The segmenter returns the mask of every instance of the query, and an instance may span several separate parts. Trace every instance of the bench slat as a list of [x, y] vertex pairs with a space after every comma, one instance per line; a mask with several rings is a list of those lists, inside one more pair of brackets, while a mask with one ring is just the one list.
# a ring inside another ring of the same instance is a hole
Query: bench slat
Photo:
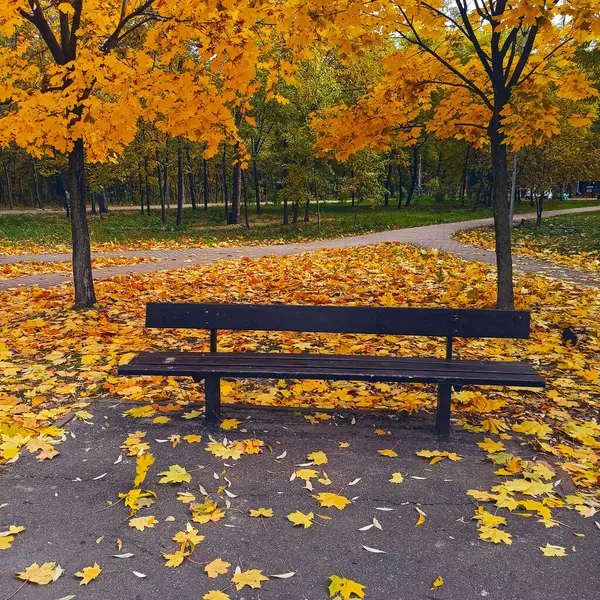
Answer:
[[[320, 355], [311, 355], [314, 360], [293, 362], [289, 359], [296, 355], [284, 355], [284, 360], [279, 360], [280, 354], [271, 355], [247, 353], [235, 356], [225, 353], [218, 354], [202, 353], [175, 353], [169, 356], [163, 354], [161, 362], [156, 362], [155, 355], [147, 353], [139, 356], [127, 365], [119, 367], [119, 374], [126, 375], [202, 376], [269, 378], [383, 381], [405, 382], [440, 383], [459, 385], [503, 385], [527, 387], [544, 387], [544, 380], [527, 364], [528, 370], [512, 370], [516, 363], [483, 363], [479, 361], [448, 361], [441, 359], [394, 359], [384, 366], [377, 361], [364, 361], [364, 357], [342, 357], [346, 360], [321, 362]], [[184, 355], [187, 360], [182, 362]]]
[[528, 311], [508, 311], [475, 309], [368, 307], [297, 305], [204, 304], [181, 303], [147, 303], [146, 326], [152, 328], [175, 328], [270, 331], [311, 332], [390, 335], [411, 335], [447, 337], [529, 338], [530, 316]]
[[379, 370], [394, 370], [406, 368], [425, 371], [433, 369], [454, 372], [458, 369], [488, 373], [492, 372], [505, 373], [530, 374], [533, 370], [529, 363], [517, 362], [462, 360], [457, 359], [450, 361], [434, 358], [374, 356], [325, 354], [243, 353], [219, 353], [216, 357], [213, 353], [193, 352], [154, 352], [143, 353], [133, 358], [129, 365], [163, 365], [167, 364], [186, 365], [206, 364], [206, 360], [231, 367], [244, 366], [250, 359], [253, 366], [268, 366], [275, 363], [282, 366], [287, 365], [291, 368], [295, 366], [313, 366], [339, 368], [370, 368], [375, 367]]

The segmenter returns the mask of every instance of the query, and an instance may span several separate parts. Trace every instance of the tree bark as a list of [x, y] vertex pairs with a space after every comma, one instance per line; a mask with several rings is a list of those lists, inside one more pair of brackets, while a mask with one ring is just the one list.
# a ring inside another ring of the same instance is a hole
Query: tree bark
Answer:
[[259, 180], [258, 171], [255, 158], [252, 162], [253, 166], [253, 177], [255, 193], [256, 205], [256, 214], [262, 214], [261, 200]]
[[160, 160], [158, 150], [156, 150], [157, 167], [156, 167], [161, 207], [161, 222], [166, 225], [167, 222], [164, 188], [162, 182]]
[[189, 142], [186, 146], [186, 154], [188, 169], [188, 180], [190, 197], [193, 211], [197, 211], [196, 198], [195, 187], [194, 182], [193, 171], [191, 167], [191, 160], [189, 146]]
[[90, 239], [86, 212], [85, 195], [84, 147], [83, 140], [78, 139], [68, 156], [71, 191], [70, 204], [72, 240], [72, 260], [75, 296], [75, 308], [84, 309], [93, 307], [96, 302], [92, 273]]
[[12, 184], [9, 172], [6, 163], [4, 163], [4, 167], [5, 175], [7, 183], [7, 195], [8, 199], [9, 207], [12, 211], [13, 207], [13, 195]]
[[184, 197], [185, 197], [184, 180], [183, 154], [182, 145], [182, 141], [180, 138], [178, 148], [178, 169], [177, 192], [177, 205], [176, 224], [179, 228], [182, 224]]
[[243, 194], [244, 206], [244, 212], [245, 226], [248, 231], [250, 228], [248, 216], [248, 197], [246, 179], [246, 173], [242, 171], [241, 175], [242, 179]]
[[494, 227], [495, 234], [497, 273], [497, 309], [510, 310], [514, 309], [513, 270], [511, 247], [511, 229], [509, 221], [509, 206], [508, 197], [509, 189], [507, 151], [503, 136], [500, 132], [500, 121], [499, 116], [493, 116], [489, 129], [492, 157], [493, 195]]
[[225, 142], [222, 163], [222, 178], [223, 192], [225, 207], [225, 214], [226, 222], [229, 223], [229, 193], [227, 179], [227, 167], [226, 163], [227, 155], [227, 145]]
[[146, 197], [146, 201], [147, 215], [150, 216], [151, 198], [151, 194], [149, 181], [148, 164], [148, 159], [146, 156], [144, 159], [144, 171], [145, 181]]
[[391, 189], [392, 169], [392, 163], [390, 159], [387, 166], [387, 173], [385, 183], [384, 206], [389, 206], [389, 199], [391, 194], [390, 187]]
[[411, 204], [415, 190], [417, 182], [418, 170], [418, 150], [415, 146], [412, 153], [412, 160], [409, 167], [411, 177], [409, 189], [405, 206], [409, 207]]
[[241, 205], [242, 183], [242, 172], [240, 163], [237, 161], [233, 166], [232, 183], [231, 209], [229, 223], [232, 224], [239, 224], [240, 222]]
[[397, 208], [400, 209], [402, 208], [403, 196], [403, 175], [402, 168], [400, 164], [397, 164], [398, 184], [398, 203]]
[[207, 165], [207, 160], [203, 157], [203, 191], [204, 209], [206, 210], [208, 209], [209, 193], [208, 170]]

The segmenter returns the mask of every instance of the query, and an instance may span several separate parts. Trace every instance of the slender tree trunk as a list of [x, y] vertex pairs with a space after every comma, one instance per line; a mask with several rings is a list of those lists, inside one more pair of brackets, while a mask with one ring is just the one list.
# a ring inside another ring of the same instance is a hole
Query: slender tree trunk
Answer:
[[[239, 224], [240, 222], [241, 205], [242, 185], [242, 173], [240, 161], [237, 161], [233, 166], [232, 181], [232, 190], [231, 203], [230, 224]], [[236, 144], [236, 155], [237, 153], [237, 148], [238, 144]]]
[[493, 117], [490, 126], [490, 136], [492, 159], [494, 224], [496, 248], [497, 280], [497, 305], [498, 309], [510, 310], [514, 308], [513, 269], [511, 247], [511, 229], [509, 221], [509, 204], [508, 197], [509, 189], [507, 151], [503, 136], [500, 132], [500, 117]]
[[43, 206], [40, 192], [39, 183], [39, 176], [35, 160], [32, 156], [32, 163], [34, 175], [34, 186], [36, 202], [40, 209], [43, 209]]
[[145, 179], [146, 201], [147, 215], [150, 216], [151, 202], [151, 193], [149, 181], [148, 164], [148, 159], [146, 156], [144, 159], [144, 173]]
[[545, 185], [541, 186], [542, 191], [538, 196], [537, 194], [535, 198], [536, 218], [536, 224], [541, 226], [542, 221], [543, 205], [545, 193], [543, 190], [545, 189]]
[[466, 153], [462, 176], [461, 191], [461, 206], [463, 209], [465, 205], [466, 187], [467, 179], [468, 165], [470, 150], [470, 144], [468, 144]]
[[305, 207], [303, 221], [306, 225], [309, 221], [310, 201], [310, 196], [307, 196]]
[[209, 193], [208, 170], [207, 164], [207, 160], [203, 157], [203, 191], [204, 209], [206, 210], [208, 209]]
[[321, 223], [320, 216], [320, 200], [318, 188], [317, 184], [315, 183], [314, 191], [315, 195], [317, 211], [317, 232], [320, 233], [320, 227]]
[[165, 190], [163, 186], [161, 172], [160, 159], [159, 154], [157, 149], [156, 153], [157, 163], [156, 171], [157, 169], [157, 176], [159, 191], [161, 207], [161, 220], [163, 224], [167, 223], [166, 207], [165, 196]]
[[397, 208], [400, 209], [402, 208], [403, 196], [403, 171], [401, 165], [397, 163], [398, 185], [398, 203]]
[[410, 207], [416, 187], [417, 183], [418, 173], [418, 164], [419, 156], [418, 149], [414, 147], [412, 154], [412, 160], [409, 167], [411, 177], [409, 189], [405, 206]]
[[253, 166], [253, 177], [255, 194], [256, 204], [256, 214], [262, 214], [261, 199], [259, 180], [258, 169], [254, 158], [252, 162]]
[[144, 215], [145, 209], [145, 194], [144, 190], [145, 190], [142, 176], [141, 167], [139, 171], [138, 169], [138, 182], [140, 194], [140, 211], [142, 216]]
[[90, 308], [96, 303], [92, 273], [90, 241], [85, 202], [85, 190], [84, 147], [83, 140], [79, 139], [75, 143], [73, 148], [68, 155], [69, 170], [71, 186], [71, 195], [70, 202], [71, 206], [72, 258], [75, 298], [75, 308], [81, 309]]
[[288, 225], [288, 201], [287, 194], [284, 194], [283, 203], [283, 225]]
[[391, 193], [391, 187], [392, 173], [393, 167], [390, 159], [387, 166], [387, 173], [385, 183], [384, 206], [389, 207], [389, 201]]
[[186, 154], [188, 170], [188, 181], [190, 197], [193, 211], [197, 210], [195, 189], [193, 172], [192, 167], [190, 154], [189, 143], [186, 143]]
[[245, 226], [248, 231], [250, 228], [248, 216], [248, 198], [246, 178], [246, 172], [242, 171], [241, 175], [242, 179], [243, 194], [244, 208], [244, 214]]
[[177, 205], [176, 224], [179, 228], [182, 224], [183, 212], [183, 207], [185, 195], [184, 180], [183, 152], [182, 145], [182, 140], [180, 138], [178, 148], [178, 167], [177, 190]]
[[223, 192], [225, 207], [225, 214], [226, 222], [229, 223], [229, 193], [227, 179], [227, 167], [226, 163], [227, 155], [227, 145], [225, 142], [222, 163], [222, 178]]
[[8, 199], [9, 207], [12, 211], [13, 207], [13, 193], [12, 184], [9, 172], [6, 163], [4, 163], [4, 167], [5, 175], [7, 183], [7, 195]]

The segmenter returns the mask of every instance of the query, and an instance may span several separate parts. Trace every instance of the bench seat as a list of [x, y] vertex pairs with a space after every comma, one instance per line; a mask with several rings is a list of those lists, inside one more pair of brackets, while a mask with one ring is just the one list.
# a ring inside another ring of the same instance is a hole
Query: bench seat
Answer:
[[450, 360], [431, 358], [401, 358], [382, 356], [360, 356], [356, 355], [255, 353], [149, 352], [139, 354], [126, 365], [119, 367], [119, 375], [137, 375], [188, 376], [202, 379], [206, 374], [221, 377], [311, 379], [386, 382], [403, 382], [458, 385], [489, 385], [531, 387], [544, 387], [544, 380], [528, 363], [463, 360]]

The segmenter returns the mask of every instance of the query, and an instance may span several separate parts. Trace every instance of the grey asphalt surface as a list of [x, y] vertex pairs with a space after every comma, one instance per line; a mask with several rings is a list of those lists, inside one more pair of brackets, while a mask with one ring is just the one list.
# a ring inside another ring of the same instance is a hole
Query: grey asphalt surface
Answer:
[[[0, 600], [11, 597], [21, 583], [13, 574], [34, 562], [57, 561], [66, 573], [50, 586], [25, 585], [14, 597], [18, 600], [56, 600], [74, 594], [77, 600], [198, 600], [210, 589], [225, 590], [233, 600], [326, 600], [329, 575], [343, 576], [365, 585], [365, 600], [453, 599], [526, 600], [597, 600], [600, 583], [600, 529], [573, 511], [561, 510], [554, 513], [563, 526], [547, 529], [534, 518], [525, 518], [500, 510], [514, 539], [511, 546], [480, 541], [472, 516], [477, 503], [464, 493], [471, 488], [485, 490], [502, 481], [476, 444], [483, 436], [458, 431], [446, 442], [439, 442], [432, 429], [434, 421], [369, 414], [343, 414], [313, 426], [298, 413], [247, 407], [225, 407], [226, 416], [245, 421], [238, 431], [225, 432], [204, 424], [204, 419], [186, 420], [175, 417], [165, 425], [152, 424], [151, 419], [122, 418], [123, 407], [104, 402], [92, 405], [93, 425], [76, 420], [68, 424], [68, 439], [59, 446], [60, 456], [40, 464], [28, 455], [13, 464], [0, 467], [0, 505], [0, 526], [21, 525], [27, 527], [9, 550], [0, 552]], [[231, 508], [218, 524], [194, 525], [205, 538], [191, 557], [201, 563], [220, 558], [232, 564], [230, 574], [209, 580], [200, 565], [187, 562], [175, 569], [166, 568], [160, 553], [176, 549], [171, 537], [186, 526], [190, 509], [176, 498], [178, 490], [198, 493], [199, 484], [213, 495], [224, 482], [223, 473], [231, 482]], [[118, 448], [128, 433], [145, 430], [156, 460], [143, 487], [159, 494], [155, 505], [137, 515], [154, 515], [160, 523], [141, 532], [128, 527], [128, 510], [120, 503], [108, 509], [107, 503], [132, 487], [136, 461]], [[323, 491], [341, 493], [354, 501], [342, 511], [318, 507], [301, 480], [290, 481], [290, 476], [311, 451], [325, 451], [330, 462], [320, 467], [334, 483], [328, 487], [314, 481], [314, 494]], [[273, 449], [260, 455], [245, 455], [238, 461], [218, 459], [204, 450], [209, 435], [230, 440], [258, 437]], [[236, 591], [230, 583], [232, 569], [239, 564], [244, 569], [261, 569], [267, 575], [296, 572], [292, 578], [264, 581], [261, 589]], [[192, 475], [191, 484], [159, 485], [157, 474], [175, 463], [185, 467]], [[422, 449], [442, 449], [459, 453], [464, 458], [458, 462], [445, 461], [432, 465], [414, 453]], [[328, 516], [307, 529], [294, 528], [285, 516], [296, 510]], [[73, 573], [98, 561], [104, 572], [87, 586], [80, 586]], [[156, 443], [172, 434], [201, 433], [202, 443]], [[538, 548], [548, 543], [567, 547], [568, 557], [545, 558]], [[249, 508], [273, 508], [275, 517], [263, 520], [248, 517]], [[395, 470], [404, 474], [404, 484], [392, 484], [387, 481]], [[375, 518], [384, 530], [357, 531]], [[398, 458], [381, 457], [376, 451], [394, 447]], [[431, 592], [431, 584], [441, 574], [446, 584]], [[511, 451], [527, 451], [514, 440], [506, 442]], [[424, 524], [417, 527], [417, 505], [426, 515]], [[384, 555], [364, 551], [363, 545], [386, 551]], [[112, 554], [133, 552], [129, 559], [111, 558]], [[374, 427], [382, 427], [392, 435], [376, 436]], [[124, 542], [120, 553], [114, 548], [117, 537]], [[132, 575], [133, 570], [146, 574], [145, 580]], [[340, 440], [350, 442], [348, 449], [339, 447]], [[358, 477], [363, 478], [353, 486], [347, 485]], [[276, 460], [285, 450], [287, 457]]]

